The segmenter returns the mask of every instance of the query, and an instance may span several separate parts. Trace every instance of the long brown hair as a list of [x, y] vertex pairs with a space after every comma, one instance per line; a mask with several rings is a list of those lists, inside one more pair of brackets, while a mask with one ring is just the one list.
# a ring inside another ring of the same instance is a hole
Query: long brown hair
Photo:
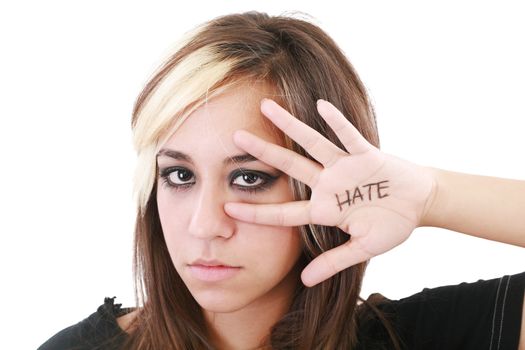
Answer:
[[[209, 339], [202, 311], [177, 273], [171, 261], [160, 224], [156, 199], [156, 152], [191, 112], [214, 96], [240, 81], [264, 82], [273, 88], [275, 99], [292, 114], [342, 148], [340, 141], [317, 113], [315, 102], [321, 98], [329, 101], [337, 107], [371, 144], [379, 147], [375, 115], [366, 90], [352, 66], [334, 41], [316, 25], [296, 18], [281, 16], [273, 17], [263, 13], [249, 12], [216, 18], [191, 32], [153, 75], [139, 96], [134, 107], [132, 122], [135, 145], [139, 158], [135, 183], [138, 198], [134, 248], [134, 270], [137, 305], [143, 304], [125, 345], [125, 349], [214, 349]], [[311, 288], [306, 288], [299, 282], [290, 310], [272, 329], [266, 345], [276, 349], [351, 349], [357, 345], [357, 305], [366, 263], [360, 263]], [[300, 228], [304, 248], [299, 264], [301, 268], [318, 255], [347, 241], [350, 236], [334, 227], [308, 225]], [[309, 199], [311, 189], [294, 179], [289, 179], [296, 200]], [[306, 157], [311, 158], [303, 149], [283, 134], [286, 147]]]

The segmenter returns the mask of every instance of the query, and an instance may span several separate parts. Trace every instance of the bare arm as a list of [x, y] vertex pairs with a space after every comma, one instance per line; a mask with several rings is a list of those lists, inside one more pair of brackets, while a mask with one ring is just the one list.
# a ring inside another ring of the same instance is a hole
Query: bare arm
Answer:
[[368, 260], [391, 249], [405, 241], [417, 226], [436, 226], [487, 239], [525, 247], [525, 181], [514, 180], [458, 173], [418, 165], [383, 152], [371, 145], [336, 107], [324, 100], [318, 100], [318, 112], [338, 137], [345, 149], [340, 148], [317, 131], [297, 119], [274, 101], [262, 100], [261, 110], [267, 118], [306, 150], [313, 159], [309, 159], [281, 146], [273, 144], [245, 131], [236, 131], [234, 141], [237, 146], [269, 165], [274, 167], [308, 186], [312, 193], [309, 199], [284, 203], [253, 204], [249, 203], [226, 203], [224, 210], [232, 217], [238, 220], [261, 224], [283, 226], [296, 226], [314, 224], [337, 227], [352, 236], [350, 240], [319, 255], [306, 266], [301, 275], [303, 283], [308, 286], [312, 286], [355, 264]]
[[[482, 238], [525, 247], [525, 181], [507, 179], [454, 172], [429, 167], [430, 172], [434, 174], [435, 186], [429, 206], [419, 226], [430, 226], [444, 228]], [[525, 295], [524, 295], [519, 346], [518, 350], [525, 350]]]
[[474, 175], [448, 171], [435, 168], [427, 168], [434, 174], [435, 184], [433, 196], [427, 211], [423, 217], [419, 226], [431, 226], [444, 228], [487, 239], [525, 247], [525, 181], [506, 179], [494, 177]]

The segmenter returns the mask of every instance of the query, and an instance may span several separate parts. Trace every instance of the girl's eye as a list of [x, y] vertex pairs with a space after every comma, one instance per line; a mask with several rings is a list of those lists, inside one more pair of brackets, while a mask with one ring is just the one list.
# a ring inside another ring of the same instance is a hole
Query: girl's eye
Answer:
[[245, 187], [256, 187], [265, 181], [258, 175], [254, 173], [244, 173], [237, 176], [236, 176], [232, 182], [233, 184]]
[[239, 169], [239, 170], [233, 173], [231, 177], [231, 184], [238, 188], [241, 191], [249, 192], [254, 193], [260, 191], [268, 190], [279, 177], [279, 175], [276, 176], [261, 172], [257, 171], [252, 171], [243, 169]]
[[169, 180], [174, 184], [184, 184], [188, 182], [193, 176], [193, 175], [189, 170], [183, 169], [177, 169], [173, 171], [168, 175]]
[[160, 171], [160, 176], [163, 180], [164, 184], [169, 187], [172, 187], [178, 189], [182, 189], [190, 186], [196, 182], [194, 180], [190, 182], [194, 176], [192, 172], [187, 169], [178, 167], [171, 167]]
[[[276, 176], [257, 171], [251, 171], [243, 169], [239, 169], [230, 175], [230, 185], [235, 187], [238, 191], [252, 192], [252, 193], [270, 188], [273, 183], [279, 178], [279, 175]], [[159, 174], [163, 181], [164, 185], [174, 189], [175, 190], [182, 190], [187, 189], [196, 183], [193, 172], [183, 167], [171, 167], [160, 170]]]

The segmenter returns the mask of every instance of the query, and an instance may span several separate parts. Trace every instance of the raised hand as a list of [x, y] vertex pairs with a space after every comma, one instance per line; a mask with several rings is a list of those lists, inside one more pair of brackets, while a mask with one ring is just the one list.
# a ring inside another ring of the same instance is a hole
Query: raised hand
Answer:
[[351, 235], [351, 239], [344, 244], [323, 253], [314, 259], [303, 271], [301, 277], [305, 285], [312, 286], [355, 264], [362, 262], [387, 251], [405, 241], [420, 222], [431, 201], [435, 182], [431, 170], [384, 153], [369, 143], [342, 114], [329, 102], [319, 99], [317, 107], [321, 116], [334, 131], [346, 149], [339, 148], [316, 131], [297, 119], [273, 101], [266, 99], [261, 104], [262, 113], [285, 133], [305, 149], [317, 162], [308, 159], [290, 150], [265, 141], [241, 129], [234, 134], [235, 144], [262, 161], [282, 171], [310, 187], [312, 192], [310, 200], [276, 204], [227, 203], [224, 208], [229, 215], [240, 220], [267, 225], [294, 226], [313, 224], [338, 227]]

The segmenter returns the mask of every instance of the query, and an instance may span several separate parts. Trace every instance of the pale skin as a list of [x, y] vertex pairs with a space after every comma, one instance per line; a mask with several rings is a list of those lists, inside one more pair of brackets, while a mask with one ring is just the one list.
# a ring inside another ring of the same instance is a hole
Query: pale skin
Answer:
[[[157, 153], [158, 183], [156, 190], [157, 207], [163, 234], [172, 264], [191, 295], [201, 308], [210, 340], [217, 349], [245, 350], [257, 348], [269, 333], [272, 325], [284, 315], [290, 306], [294, 290], [299, 282], [300, 268], [294, 268], [301, 254], [302, 243], [297, 227], [261, 225], [234, 219], [223, 210], [226, 202], [240, 202], [256, 204], [282, 203], [294, 200], [288, 181], [288, 176], [248, 154], [234, 144], [233, 135], [237, 129], [247, 130], [269, 142], [281, 144], [282, 139], [266, 122], [260, 111], [260, 99], [268, 94], [265, 85], [239, 84], [209, 99], [192, 113], [161, 147]], [[234, 276], [225, 279], [209, 280], [196, 272], [197, 260], [218, 262], [222, 265], [233, 266], [238, 269]]]
[[[233, 138], [238, 146], [256, 157], [308, 185], [312, 190], [311, 199], [304, 201], [298, 201], [281, 204], [256, 205], [233, 203], [226, 204], [225, 209], [229, 215], [242, 220], [263, 224], [291, 226], [313, 224], [336, 226], [352, 235], [352, 240], [319, 256], [306, 267], [301, 276], [305, 285], [312, 286], [344, 269], [390, 250], [407, 239], [416, 227], [427, 226], [440, 227], [492, 240], [525, 247], [525, 219], [521, 208], [525, 208], [525, 181], [511, 180], [457, 173], [417, 165], [382, 152], [367, 142], [337, 109], [327, 101], [319, 100], [318, 112], [334, 131], [345, 146], [345, 150], [341, 150], [314, 130], [302, 123], [273, 101], [264, 99], [261, 108], [264, 115], [305, 149], [317, 162], [312, 161], [280, 146], [271, 144], [245, 131], [238, 131]], [[351, 205], [344, 205], [341, 212], [339, 204], [347, 198], [345, 191], [352, 191], [359, 186], [364, 199], [357, 198]], [[372, 200], [363, 185], [376, 183], [387, 181], [383, 186], [389, 186], [381, 195], [387, 195], [381, 199], [376, 190], [378, 186], [372, 186]], [[339, 194], [339, 201], [334, 194]]]
[[[352, 238], [345, 244], [323, 253], [311, 262], [301, 273], [302, 282], [307, 286], [313, 286], [327, 279], [342, 270], [388, 251], [405, 241], [417, 227], [428, 226], [439, 227], [487, 239], [525, 247], [525, 217], [522, 212], [525, 207], [525, 181], [514, 180], [457, 173], [434, 168], [420, 166], [382, 152], [367, 142], [345, 117], [328, 101], [318, 100], [318, 112], [340, 139], [345, 149], [340, 149], [320, 134], [298, 120], [272, 100], [264, 99], [261, 103], [261, 110], [264, 116], [305, 149], [316, 161], [309, 160], [288, 149], [268, 142], [244, 130], [237, 131], [234, 135], [234, 141], [237, 146], [275, 168], [304, 183], [312, 189], [310, 200], [275, 204], [225, 203], [224, 211], [235, 219], [257, 224], [281, 226], [296, 226], [310, 224], [336, 226], [350, 234]], [[524, 304], [519, 350], [525, 350], [525, 302]], [[118, 318], [119, 325], [126, 330], [134, 313]]]

